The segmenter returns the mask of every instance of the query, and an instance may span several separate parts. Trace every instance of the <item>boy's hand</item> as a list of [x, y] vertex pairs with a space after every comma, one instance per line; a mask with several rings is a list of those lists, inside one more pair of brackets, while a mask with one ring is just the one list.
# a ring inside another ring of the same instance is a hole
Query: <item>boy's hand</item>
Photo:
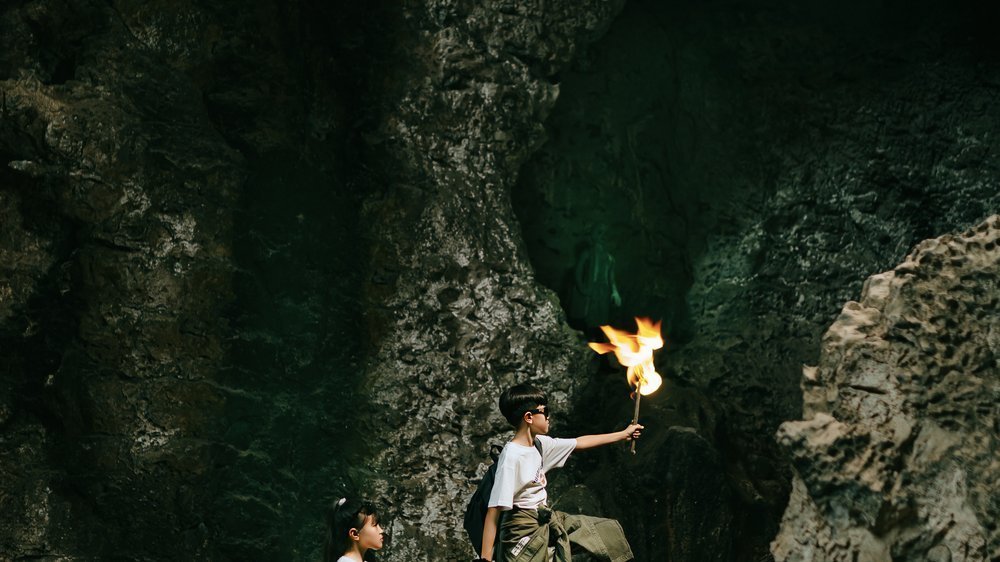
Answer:
[[582, 450], [607, 445], [625, 440], [632, 440], [638, 438], [644, 426], [637, 424], [630, 424], [625, 430], [596, 435], [587, 435], [576, 438], [576, 450]]
[[640, 424], [630, 424], [624, 431], [626, 440], [633, 440], [637, 439], [641, 436], [641, 432], [644, 426]]

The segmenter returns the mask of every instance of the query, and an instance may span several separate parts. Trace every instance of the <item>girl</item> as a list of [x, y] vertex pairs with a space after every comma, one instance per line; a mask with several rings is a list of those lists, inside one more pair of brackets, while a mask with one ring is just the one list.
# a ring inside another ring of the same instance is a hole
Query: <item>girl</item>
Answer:
[[380, 550], [383, 545], [383, 530], [379, 522], [379, 517], [373, 505], [367, 502], [341, 498], [331, 506], [327, 513], [327, 529], [324, 552], [324, 562], [363, 562], [367, 550]]

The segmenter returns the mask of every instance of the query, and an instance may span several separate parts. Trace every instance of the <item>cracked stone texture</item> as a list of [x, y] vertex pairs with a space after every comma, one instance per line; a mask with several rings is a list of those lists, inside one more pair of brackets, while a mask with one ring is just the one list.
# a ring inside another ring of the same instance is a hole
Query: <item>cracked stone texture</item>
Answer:
[[[3, 350], [4, 392], [0, 508], [5, 514], [0, 545], [5, 557], [73, 557], [107, 551], [103, 545], [125, 545], [142, 535], [144, 544], [135, 555], [181, 547], [195, 555], [203, 551], [206, 536], [184, 516], [202, 506], [199, 485], [213, 469], [206, 435], [223, 403], [211, 380], [226, 352], [225, 323], [218, 316], [230, 293], [229, 267], [233, 203], [240, 180], [239, 156], [214, 133], [195, 90], [150, 58], [115, 40], [122, 28], [112, 11], [95, 8], [82, 14], [53, 10], [43, 3], [6, 4], [0, 15], [4, 31], [3, 110], [0, 122], [2, 253], [0, 332]], [[171, 529], [167, 535], [144, 532], [146, 528]]]
[[578, 334], [567, 327], [557, 298], [534, 281], [508, 195], [524, 160], [544, 138], [543, 123], [559, 92], [549, 78], [571, 58], [578, 44], [597, 38], [620, 8], [621, 2], [433, 2], [407, 4], [405, 15], [412, 31], [412, 87], [393, 105], [380, 132], [395, 173], [387, 178], [390, 188], [365, 202], [365, 214], [379, 238], [373, 242], [372, 276], [367, 289], [373, 329], [379, 334], [367, 371], [366, 390], [382, 414], [373, 428], [378, 444], [374, 465], [381, 497], [392, 506], [391, 545], [380, 557], [389, 561], [460, 561], [474, 556], [459, 520], [476, 479], [485, 469], [487, 443], [508, 431], [495, 405], [502, 389], [527, 378], [550, 390], [554, 407], [566, 412], [576, 391], [592, 370], [592, 357]]
[[994, 216], [969, 231], [921, 242], [900, 266], [867, 279], [859, 301], [848, 303], [824, 336], [819, 365], [803, 369], [804, 420], [782, 423], [777, 439], [790, 456], [796, 472], [792, 495], [772, 550], [777, 561], [844, 561], [919, 560], [984, 561], [1000, 558], [1000, 505], [995, 484], [1000, 475], [997, 459], [1000, 385], [1000, 216]]
[[[347, 463], [360, 448], [342, 444], [357, 431], [344, 420], [365, 407], [350, 385], [358, 370], [355, 304], [357, 232], [355, 188], [338, 159], [349, 159], [352, 124], [344, 115], [363, 76], [345, 71], [346, 51], [367, 47], [355, 12], [338, 9], [336, 17], [307, 3], [203, 6], [185, 2], [32, 2], [4, 3], [0, 16], [0, 436], [0, 559], [306, 559], [317, 553], [323, 504], [362, 477]], [[325, 49], [316, 37], [341, 30], [346, 50]], [[330, 94], [331, 79], [346, 93]]]
[[0, 131], [3, 276], [0, 281], [2, 489], [0, 539], [4, 556], [82, 558], [310, 559], [319, 551], [322, 507], [343, 493], [367, 492], [381, 502], [394, 531], [385, 560], [442, 560], [442, 544], [458, 559], [468, 558], [457, 515], [488, 448], [483, 440], [504, 433], [494, 403], [500, 389], [525, 376], [553, 386], [555, 405], [565, 405], [591, 363], [578, 334], [566, 328], [557, 299], [533, 281], [507, 195], [522, 160], [543, 138], [542, 122], [559, 91], [549, 78], [571, 58], [578, 43], [598, 37], [622, 3], [433, 2], [347, 8], [312, 2], [195, 3], [78, 0], [58, 5], [39, 1], [9, 2], [0, 10], [0, 88], [4, 93]]

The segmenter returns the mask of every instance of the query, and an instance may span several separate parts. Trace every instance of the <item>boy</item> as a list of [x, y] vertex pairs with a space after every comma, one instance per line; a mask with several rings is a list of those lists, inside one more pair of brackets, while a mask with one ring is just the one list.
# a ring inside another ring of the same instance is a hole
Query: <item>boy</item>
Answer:
[[[634, 558], [618, 521], [551, 511], [546, 504], [546, 471], [562, 466], [574, 450], [592, 448], [639, 437], [643, 426], [634, 423], [621, 432], [584, 436], [574, 439], [557, 439], [548, 437], [551, 413], [545, 392], [529, 384], [521, 384], [504, 391], [499, 402], [501, 413], [517, 429], [514, 438], [503, 449], [497, 463], [496, 474], [488, 505], [479, 562], [547, 562], [550, 542], [555, 546], [555, 562], [571, 561], [570, 543], [606, 562], [625, 562]], [[537, 439], [541, 452], [534, 444]]]

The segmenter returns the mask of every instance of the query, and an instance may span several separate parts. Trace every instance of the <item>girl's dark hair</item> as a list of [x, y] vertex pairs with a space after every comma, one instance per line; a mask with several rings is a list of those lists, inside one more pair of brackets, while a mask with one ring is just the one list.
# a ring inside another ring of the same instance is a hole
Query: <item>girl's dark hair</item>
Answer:
[[352, 528], [360, 531], [370, 516], [370, 524], [375, 525], [379, 524], [379, 517], [373, 504], [367, 501], [344, 498], [333, 502], [326, 511], [326, 531], [324, 551], [324, 562], [334, 562], [350, 549], [350, 539], [349, 532]]
[[526, 383], [522, 383], [507, 389], [500, 395], [499, 406], [502, 414], [512, 426], [518, 427], [524, 413], [540, 405], [547, 405], [547, 394], [537, 387]]

